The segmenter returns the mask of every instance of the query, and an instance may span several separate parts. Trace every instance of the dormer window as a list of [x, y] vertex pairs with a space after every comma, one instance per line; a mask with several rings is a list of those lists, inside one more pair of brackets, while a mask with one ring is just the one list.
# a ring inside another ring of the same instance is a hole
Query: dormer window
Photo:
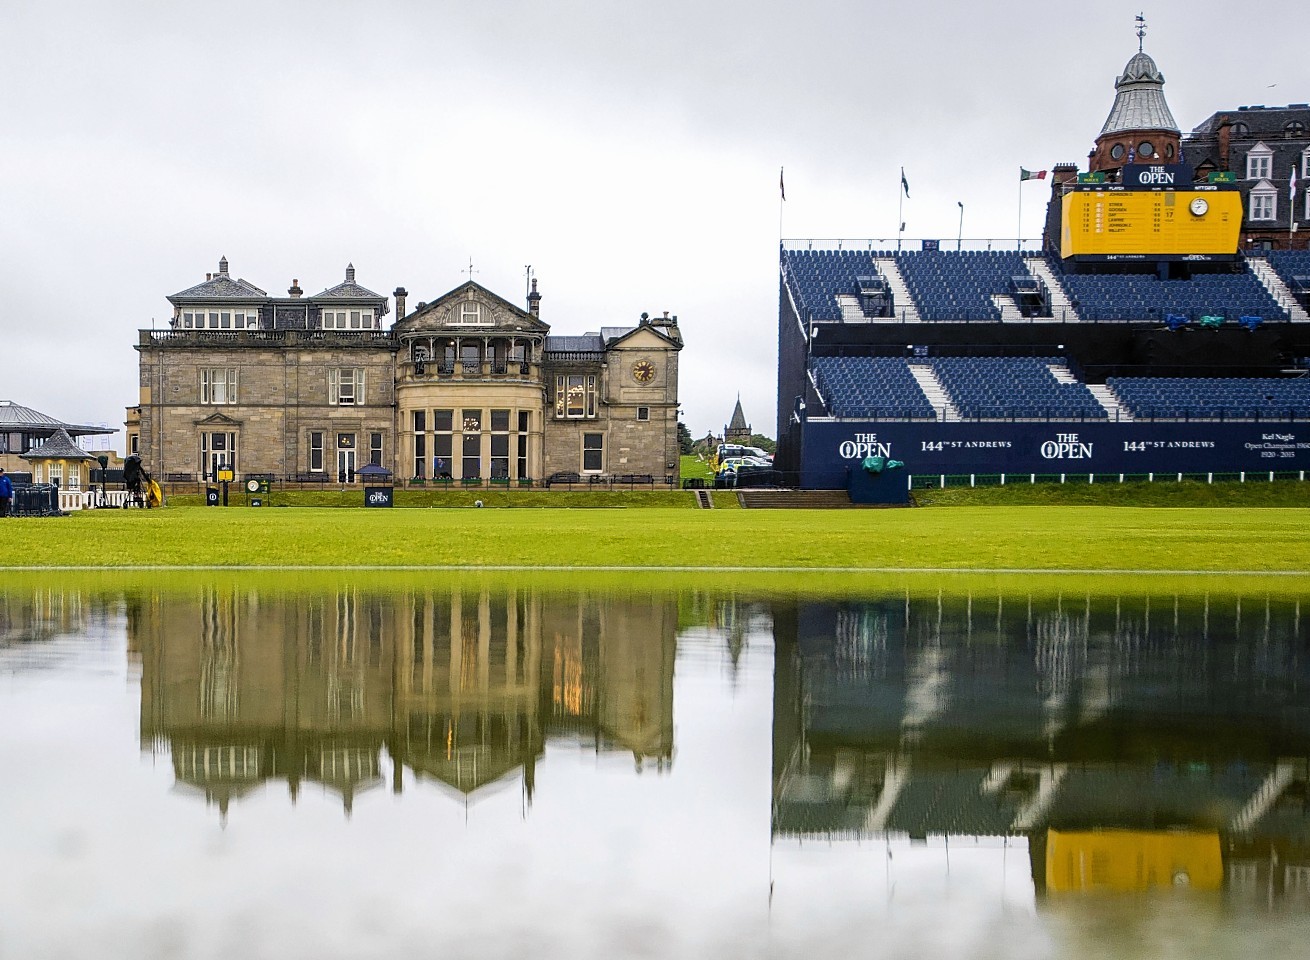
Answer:
[[1285, 139], [1300, 139], [1306, 137], [1306, 125], [1300, 121], [1295, 120], [1287, 122], [1283, 129], [1283, 135]]
[[1273, 152], [1266, 144], [1259, 143], [1247, 154], [1247, 163], [1246, 178], [1252, 180], [1268, 179], [1271, 177]]
[[363, 310], [325, 309], [322, 314], [322, 329], [350, 330], [373, 329], [375, 325], [374, 312], [370, 309]]
[[219, 308], [210, 310], [205, 309], [181, 311], [181, 328], [186, 329], [210, 329], [219, 330], [242, 329], [254, 329], [258, 327], [258, 311], [251, 309], [240, 309], [236, 310]]
[[1234, 138], [1243, 138], [1249, 136], [1250, 131], [1248, 125], [1242, 122], [1236, 122], [1230, 125], [1230, 135]]
[[1270, 182], [1264, 181], [1251, 189], [1250, 198], [1249, 221], [1272, 221], [1277, 219], [1277, 190]]

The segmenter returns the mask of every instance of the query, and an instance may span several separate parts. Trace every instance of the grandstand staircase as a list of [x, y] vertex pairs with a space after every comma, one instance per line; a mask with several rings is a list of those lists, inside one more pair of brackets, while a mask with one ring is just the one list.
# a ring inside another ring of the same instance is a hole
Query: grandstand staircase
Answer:
[[921, 322], [921, 317], [894, 258], [890, 257], [875, 257], [873, 263], [886, 280], [892, 296], [896, 320], [916, 323]]
[[1095, 398], [1107, 412], [1107, 416], [1111, 422], [1130, 422], [1135, 419], [1131, 412], [1121, 404], [1115, 392], [1108, 385], [1088, 383], [1087, 388]]
[[1304, 322], [1310, 319], [1310, 315], [1300, 304], [1295, 295], [1282, 279], [1274, 270], [1266, 257], [1256, 256], [1248, 256], [1247, 261], [1253, 273], [1283, 310], [1287, 311], [1293, 322]]
[[1080, 319], [1063, 285], [1043, 257], [1027, 257], [1024, 262], [1030, 274], [1038, 278], [1045, 284], [1050, 296], [1050, 319], [1080, 323]]
[[990, 299], [1000, 312], [1000, 319], [1002, 323], [1014, 323], [1024, 321], [1024, 316], [1011, 295], [995, 294]]
[[959, 413], [952, 403], [943, 385], [928, 362], [909, 361], [908, 365], [911, 373], [923, 391], [930, 404], [939, 412], [942, 420], [959, 420]]

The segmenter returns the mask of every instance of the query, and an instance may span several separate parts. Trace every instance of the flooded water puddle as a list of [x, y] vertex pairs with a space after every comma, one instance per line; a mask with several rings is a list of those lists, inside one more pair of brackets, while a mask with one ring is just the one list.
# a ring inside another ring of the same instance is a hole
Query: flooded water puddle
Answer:
[[1304, 596], [1292, 581], [1121, 584], [1033, 578], [638, 582], [616, 576], [576, 590], [563, 578], [196, 575], [168, 578], [13, 579], [0, 601], [0, 958], [97, 957], [1070, 957], [1240, 956], [1300, 950], [1310, 932], [1310, 665]]

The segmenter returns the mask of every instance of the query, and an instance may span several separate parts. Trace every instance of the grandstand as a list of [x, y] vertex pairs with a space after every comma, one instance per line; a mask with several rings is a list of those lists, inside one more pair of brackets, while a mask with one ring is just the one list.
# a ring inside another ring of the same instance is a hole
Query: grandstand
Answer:
[[1029, 242], [1024, 250], [972, 249], [897, 249], [885, 240], [783, 241], [780, 252], [779, 469], [792, 485], [813, 488], [846, 487], [853, 467], [870, 452], [901, 459], [912, 475], [1122, 475], [1304, 472], [1310, 458], [1310, 251], [1288, 251], [1187, 260], [1114, 260], [1061, 257], [1047, 245]]
[[[903, 502], [917, 477], [1005, 483], [1011, 477], [1151, 478], [1157, 475], [1304, 477], [1310, 460], [1310, 259], [1296, 174], [1291, 176], [1288, 217], [1271, 205], [1284, 189], [1279, 172], [1297, 169], [1305, 180], [1309, 107], [1247, 107], [1215, 114], [1185, 138], [1164, 96], [1164, 75], [1143, 48], [1141, 30], [1137, 46], [1114, 85], [1114, 100], [1083, 171], [1070, 162], [1050, 169], [1050, 194], [1041, 238], [943, 243], [939, 240], [782, 240], [780, 278], [777, 469], [783, 482], [810, 489], [842, 489], [864, 501]], [[907, 468], [899, 487], [881, 471], [893, 459]]]

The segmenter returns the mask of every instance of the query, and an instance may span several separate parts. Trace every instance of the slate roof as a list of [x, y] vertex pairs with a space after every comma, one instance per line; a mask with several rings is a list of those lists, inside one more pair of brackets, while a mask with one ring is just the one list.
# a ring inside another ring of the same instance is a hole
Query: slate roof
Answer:
[[346, 271], [346, 277], [345, 281], [308, 299], [312, 301], [382, 301], [384, 314], [386, 310], [386, 298], [364, 287], [356, 282], [353, 265], [348, 265]]
[[1128, 61], [1123, 73], [1116, 80], [1116, 98], [1101, 132], [1101, 136], [1123, 131], [1162, 130], [1176, 132], [1180, 131], [1163, 94], [1164, 78], [1152, 58], [1140, 51]]
[[553, 335], [545, 337], [543, 349], [545, 353], [562, 352], [603, 352], [605, 348], [605, 342], [600, 334], [586, 334], [581, 336]]
[[96, 457], [77, 446], [66, 431], [61, 428], [54, 433], [51, 437], [38, 446], [19, 456], [22, 460], [96, 460]]
[[615, 326], [609, 327], [601, 327], [600, 333], [601, 339], [607, 343], [612, 340], [619, 338], [631, 332], [636, 328], [632, 326], [625, 326], [623, 327]]
[[1240, 139], [1267, 140], [1284, 138], [1284, 127], [1291, 122], [1300, 122], [1310, 131], [1310, 104], [1294, 104], [1287, 106], [1247, 106], [1216, 112], [1192, 130], [1192, 137], [1209, 138], [1217, 136], [1221, 120], [1225, 118], [1231, 122], [1245, 124], [1250, 132]]
[[220, 274], [202, 283], [172, 295], [166, 299], [175, 304], [186, 302], [240, 301], [265, 300], [268, 294], [243, 279], [235, 279], [225, 274]]
[[746, 430], [748, 427], [740, 401], [738, 397], [729, 425], [729, 429], [734, 430]]
[[76, 435], [93, 434], [105, 434], [117, 432], [112, 428], [65, 423], [31, 408], [6, 400], [0, 400], [0, 431], [20, 431], [33, 432], [52, 429], [62, 429]]

